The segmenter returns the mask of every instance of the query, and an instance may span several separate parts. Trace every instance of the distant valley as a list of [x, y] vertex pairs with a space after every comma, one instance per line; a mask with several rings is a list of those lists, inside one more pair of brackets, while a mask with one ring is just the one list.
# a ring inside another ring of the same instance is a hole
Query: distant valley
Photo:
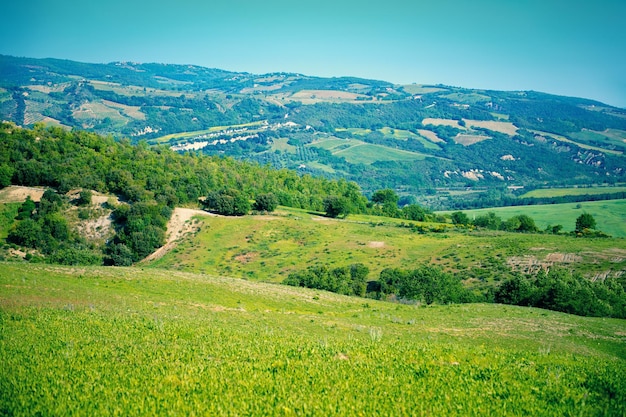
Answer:
[[35, 59], [0, 56], [0, 118], [27, 127], [40, 123], [67, 128], [77, 128], [138, 142], [168, 146], [178, 151], [230, 156], [316, 176], [355, 181], [367, 195], [380, 188], [393, 188], [405, 203], [419, 202], [437, 210], [514, 204], [519, 196], [535, 188], [604, 186], [609, 195], [613, 186], [626, 182], [626, 110], [585, 99], [556, 96], [530, 91], [510, 92], [475, 90], [439, 85], [395, 85], [387, 82], [347, 77], [323, 78], [284, 73], [258, 75], [232, 72], [187, 65], [140, 64], [131, 63], [91, 64], [52, 59]]

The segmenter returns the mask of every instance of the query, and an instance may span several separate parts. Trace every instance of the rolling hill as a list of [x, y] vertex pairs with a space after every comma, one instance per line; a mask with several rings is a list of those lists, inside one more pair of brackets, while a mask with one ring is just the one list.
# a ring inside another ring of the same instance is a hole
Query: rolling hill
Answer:
[[[450, 191], [464, 189], [477, 191], [465, 197], [480, 202], [513, 195], [511, 189], [569, 185], [614, 184], [626, 181], [626, 110], [585, 99], [555, 96], [532, 91], [501, 92], [445, 86], [401, 85], [349, 77], [325, 78], [283, 73], [258, 75], [217, 70], [194, 66], [128, 63], [90, 64], [52, 59], [35, 59], [0, 56], [0, 117], [26, 127], [38, 123], [84, 129], [120, 138], [169, 145], [182, 152], [190, 150], [245, 159], [310, 174], [356, 181], [367, 194], [382, 188], [393, 188], [404, 197], [428, 204], [437, 209], [450, 207]], [[343, 141], [337, 148], [328, 146]]]

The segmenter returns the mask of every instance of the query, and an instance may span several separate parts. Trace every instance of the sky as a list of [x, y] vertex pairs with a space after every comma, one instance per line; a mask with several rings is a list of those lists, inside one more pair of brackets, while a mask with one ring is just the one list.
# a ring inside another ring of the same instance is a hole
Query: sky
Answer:
[[38, 58], [56, 58], [97, 63], [120, 61], [190, 64], [248, 73], [292, 72], [315, 76], [353, 76], [382, 80], [398, 84], [441, 84], [470, 88], [501, 90], [532, 90], [555, 94], [589, 98], [626, 109], [626, 0], [384, 0], [223, 0], [108, 0], [104, 1], [66, 0], [0, 0], [4, 18], [0, 30], [0, 54]]

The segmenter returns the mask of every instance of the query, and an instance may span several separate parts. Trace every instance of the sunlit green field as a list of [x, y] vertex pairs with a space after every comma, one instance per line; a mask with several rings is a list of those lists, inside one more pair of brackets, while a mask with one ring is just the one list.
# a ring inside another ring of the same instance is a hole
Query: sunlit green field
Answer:
[[626, 192], [626, 187], [592, 187], [586, 188], [581, 187], [579, 188], [560, 188], [538, 189], [530, 191], [520, 196], [522, 198], [544, 198], [570, 196], [587, 195], [593, 195]]
[[526, 214], [533, 218], [540, 229], [544, 229], [549, 225], [562, 225], [564, 231], [574, 231], [576, 218], [584, 212], [592, 214], [597, 221], [597, 229], [616, 237], [626, 237], [626, 200], [613, 200], [590, 202], [573, 203], [542, 205], [521, 206], [468, 210], [463, 211], [471, 218], [490, 212], [494, 212], [504, 220], [517, 215]]
[[21, 415], [331, 415], [445, 415], [622, 416], [626, 411], [626, 336], [624, 320], [585, 318], [535, 309], [496, 305], [416, 306], [345, 297], [324, 292], [203, 275], [139, 268], [76, 268], [1, 263], [0, 268], [0, 415]]
[[[531, 257], [539, 262], [556, 253], [574, 253], [580, 261], [564, 265], [591, 277], [602, 272], [626, 269], [626, 250], [623, 239], [585, 239], [565, 236], [478, 231], [471, 231], [448, 224], [408, 222], [402, 220], [360, 215], [349, 216], [346, 220], [329, 219], [297, 209], [280, 208], [275, 214], [267, 216], [223, 217], [199, 217], [195, 220], [198, 231], [180, 242], [177, 247], [162, 258], [146, 266], [225, 275], [263, 281], [282, 281], [290, 273], [314, 265], [345, 266], [355, 263], [364, 263], [370, 270], [369, 279], [376, 280], [381, 270], [390, 267], [410, 269], [423, 264], [437, 264], [449, 271], [482, 276], [488, 285], [490, 280], [501, 276], [500, 271], [510, 271], [509, 260], [518, 257]], [[420, 225], [427, 230], [440, 230], [423, 234], [402, 226], [409, 223]]]
[[371, 164], [377, 161], [412, 160], [424, 159], [427, 156], [419, 153], [390, 148], [385, 146], [371, 144], [352, 139], [324, 139], [312, 143], [310, 146], [319, 147], [330, 151], [333, 155], [345, 158], [347, 162], [358, 164], [358, 163]]

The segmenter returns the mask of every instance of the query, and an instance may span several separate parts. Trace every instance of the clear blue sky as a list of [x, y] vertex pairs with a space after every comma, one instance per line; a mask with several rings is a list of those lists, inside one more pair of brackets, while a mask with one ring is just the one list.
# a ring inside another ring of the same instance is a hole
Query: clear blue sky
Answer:
[[259, 73], [280, 71], [322, 76], [350, 75], [399, 83], [440, 83], [462, 87], [507, 90], [532, 90], [594, 99], [626, 108], [626, 0], [428, 0], [315, 0], [230, 0], [226, 1], [198, 0], [108, 0], [104, 1], [52, 0], [2, 0], [3, 23], [0, 27], [0, 54], [41, 58], [50, 57], [92, 62], [130, 61], [193, 64], [236, 71]]

